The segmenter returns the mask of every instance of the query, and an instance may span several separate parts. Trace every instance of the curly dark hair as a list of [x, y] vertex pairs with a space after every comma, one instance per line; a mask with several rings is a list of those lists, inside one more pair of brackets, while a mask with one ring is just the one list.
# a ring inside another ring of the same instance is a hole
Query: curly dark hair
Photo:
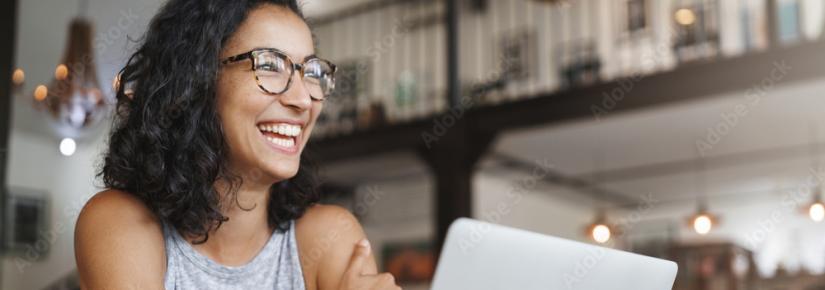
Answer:
[[[206, 242], [209, 232], [228, 220], [221, 212], [222, 200], [214, 185], [217, 180], [227, 180], [230, 185], [230, 195], [237, 204], [237, 191], [243, 180], [227, 169], [228, 149], [216, 105], [216, 83], [219, 67], [219, 56], [226, 42], [252, 10], [265, 3], [286, 7], [303, 19], [302, 12], [295, 0], [171, 0], [154, 16], [142, 41], [120, 73], [116, 91], [117, 104], [107, 150], [104, 154], [102, 167], [98, 173], [106, 187], [121, 190], [137, 196], [163, 221], [170, 224], [183, 233], [199, 237], [199, 243]], [[304, 155], [296, 177], [271, 185], [268, 207], [268, 224], [280, 230], [286, 229], [289, 220], [299, 218], [310, 205], [318, 201], [315, 175]]]

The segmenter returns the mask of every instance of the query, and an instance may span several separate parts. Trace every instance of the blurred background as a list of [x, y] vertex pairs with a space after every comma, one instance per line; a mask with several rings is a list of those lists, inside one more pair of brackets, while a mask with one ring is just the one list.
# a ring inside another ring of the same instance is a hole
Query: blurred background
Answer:
[[[316, 36], [318, 54], [340, 65], [336, 95], [328, 100], [307, 153], [315, 159], [322, 177], [324, 202], [345, 206], [358, 216], [375, 248], [380, 268], [394, 273], [404, 289], [427, 289], [447, 227], [455, 218], [463, 216], [676, 261], [680, 268], [674, 289], [695, 290], [810, 290], [825, 289], [825, 210], [820, 186], [825, 178], [825, 39], [825, 2], [815, 0], [301, 0]], [[76, 289], [76, 276], [73, 252], [73, 227], [81, 206], [102, 184], [94, 177], [107, 130], [116, 76], [163, 0], [6, 0], [0, 3], [0, 168], [3, 255], [0, 274], [1, 289]]]

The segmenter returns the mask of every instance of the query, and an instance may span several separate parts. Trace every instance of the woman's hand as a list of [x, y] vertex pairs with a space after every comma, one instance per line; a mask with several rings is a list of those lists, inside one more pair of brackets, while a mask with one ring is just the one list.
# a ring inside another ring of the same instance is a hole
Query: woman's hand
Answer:
[[362, 239], [357, 245], [342, 279], [339, 290], [402, 290], [399, 286], [395, 284], [395, 278], [389, 273], [383, 273], [379, 274], [371, 271], [366, 271], [364, 265], [369, 258], [371, 247], [367, 239]]

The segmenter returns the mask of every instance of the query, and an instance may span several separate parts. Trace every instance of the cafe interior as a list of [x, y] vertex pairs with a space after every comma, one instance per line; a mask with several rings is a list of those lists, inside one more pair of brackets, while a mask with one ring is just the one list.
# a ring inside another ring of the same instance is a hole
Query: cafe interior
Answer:
[[[393, 274], [402, 289], [429, 289], [449, 225], [458, 218], [466, 217], [600, 246], [675, 261], [679, 267], [673, 290], [825, 290], [825, 84], [825, 0], [299, 0], [314, 35], [317, 53], [337, 64], [335, 93], [325, 104], [304, 154], [317, 166], [323, 203], [339, 205], [351, 211], [362, 225], [373, 246], [379, 269]], [[97, 173], [111, 122], [118, 74], [164, 0], [6, 0], [0, 4], [0, 210], [1, 238], [0, 289], [79, 289], [73, 237], [75, 222], [84, 202], [103, 189]], [[81, 79], [84, 89], [60, 90], [61, 83]]]

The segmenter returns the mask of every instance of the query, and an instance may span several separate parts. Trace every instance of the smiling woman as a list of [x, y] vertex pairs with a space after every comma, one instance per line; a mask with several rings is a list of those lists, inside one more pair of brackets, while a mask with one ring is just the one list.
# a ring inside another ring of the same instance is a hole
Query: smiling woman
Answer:
[[314, 180], [302, 154], [325, 100], [334, 88], [335, 65], [315, 55], [311, 32], [295, 1], [258, 0], [224, 1], [171, 0], [155, 15], [141, 45], [121, 71], [117, 92], [117, 111], [100, 175], [109, 189], [96, 194], [85, 206], [78, 219], [75, 235], [75, 253], [83, 289], [398, 289], [391, 274], [377, 274], [374, 258], [361, 226], [351, 213], [339, 207], [319, 205]]

